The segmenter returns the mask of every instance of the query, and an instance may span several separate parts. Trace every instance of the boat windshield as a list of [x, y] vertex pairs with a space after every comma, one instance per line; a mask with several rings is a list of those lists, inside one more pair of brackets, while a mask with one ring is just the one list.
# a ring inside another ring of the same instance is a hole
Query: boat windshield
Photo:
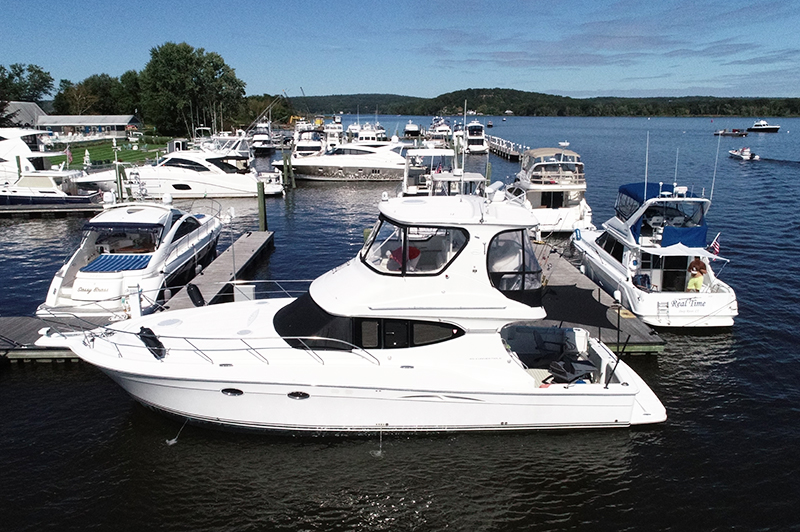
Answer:
[[98, 253], [119, 253], [130, 254], [153, 253], [159, 244], [163, 229], [163, 225], [157, 224], [95, 223], [88, 223], [83, 227], [84, 235], [84, 246], [94, 246]]
[[363, 262], [378, 273], [394, 275], [435, 275], [443, 271], [453, 260], [464, 247], [468, 239], [468, 234], [465, 229], [422, 226], [402, 226], [382, 217], [373, 229], [361, 253], [361, 258]]
[[527, 230], [521, 229], [503, 232], [495, 236], [490, 243], [487, 256], [487, 266], [492, 285], [509, 298], [533, 306], [541, 306], [542, 270], [536, 258]]

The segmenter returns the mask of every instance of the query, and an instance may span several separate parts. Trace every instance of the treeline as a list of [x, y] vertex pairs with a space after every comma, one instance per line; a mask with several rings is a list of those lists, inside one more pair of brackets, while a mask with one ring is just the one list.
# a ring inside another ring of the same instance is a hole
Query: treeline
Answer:
[[[38, 103], [49, 113], [63, 115], [135, 115], [158, 135], [191, 135], [195, 127], [202, 125], [209, 126], [219, 132], [247, 126], [271, 105], [272, 118], [277, 121], [287, 121], [294, 112], [284, 98], [267, 95], [245, 98], [245, 82], [239, 79], [219, 54], [192, 47], [185, 43], [168, 43], [151, 49], [149, 61], [141, 71], [130, 70], [118, 77], [98, 73], [80, 81], [61, 79], [56, 91], [52, 76], [36, 65], [13, 64], [7, 67], [0, 65], [0, 126], [16, 125], [14, 114], [6, 111], [8, 101], [30, 101]], [[44, 99], [55, 91], [52, 101]]]
[[697, 96], [670, 98], [627, 98], [605, 97], [581, 99], [508, 89], [489, 89], [469, 89], [448, 93], [429, 99], [383, 94], [362, 94], [293, 98], [292, 103], [310, 114], [341, 112], [353, 114], [360, 110], [361, 114], [374, 113], [377, 107], [379, 114], [422, 115], [459, 115], [464, 113], [464, 102], [467, 101], [467, 110], [490, 116], [503, 115], [507, 110], [518, 116], [756, 116], [800, 116], [800, 98], [725, 98]]

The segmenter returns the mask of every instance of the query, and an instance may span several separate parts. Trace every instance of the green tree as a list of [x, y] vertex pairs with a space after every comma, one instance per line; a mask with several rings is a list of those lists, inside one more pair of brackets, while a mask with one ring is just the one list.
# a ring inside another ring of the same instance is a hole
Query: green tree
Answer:
[[170, 134], [192, 133], [194, 126], [202, 124], [215, 126], [219, 130], [224, 129], [223, 117], [232, 116], [239, 113], [244, 97], [245, 83], [237, 78], [234, 70], [216, 53], [206, 53], [202, 48], [196, 49], [185, 43], [178, 44], [169, 42], [151, 49], [151, 58], [140, 74], [141, 99], [146, 119], [155, 125], [161, 133]]
[[50, 94], [54, 88], [52, 76], [37, 65], [28, 65], [16, 63], [7, 67], [0, 65], [0, 99], [7, 101], [24, 101], [41, 103], [44, 97]]

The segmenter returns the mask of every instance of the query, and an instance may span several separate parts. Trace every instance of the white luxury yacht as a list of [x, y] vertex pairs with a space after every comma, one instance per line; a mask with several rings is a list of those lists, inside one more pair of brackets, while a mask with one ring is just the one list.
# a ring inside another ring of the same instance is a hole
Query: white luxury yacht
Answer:
[[49, 158], [63, 156], [65, 152], [45, 151], [42, 137], [49, 135], [48, 131], [18, 128], [0, 128], [0, 205], [41, 204], [82, 204], [99, 201], [100, 195], [95, 193], [80, 193], [74, 182], [84, 174], [81, 170], [64, 170], [60, 168], [54, 169], [49, 162]]
[[[145, 198], [161, 198], [168, 194], [177, 199], [219, 198], [224, 197], [257, 197], [258, 181], [266, 183], [274, 181], [276, 172], [271, 172], [261, 175], [249, 166], [249, 157], [203, 149], [187, 149], [176, 142], [178, 148], [164, 155], [154, 164], [126, 168], [122, 184], [124, 189], [130, 189], [133, 195]], [[117, 191], [117, 173], [114, 169], [86, 175], [75, 180], [83, 188], [101, 189], [107, 191]]]
[[469, 154], [485, 154], [489, 152], [488, 140], [486, 139], [484, 126], [477, 120], [473, 120], [466, 125], [466, 149]]
[[476, 196], [389, 197], [384, 193], [379, 218], [358, 255], [316, 279], [302, 297], [252, 300], [160, 313], [73, 335], [44, 331], [38, 344], [68, 346], [82, 359], [99, 367], [141, 404], [194, 423], [241, 429], [318, 433], [500, 431], [557, 428], [621, 427], [665, 421], [665, 408], [643, 380], [605, 346], [580, 329], [535, 326], [545, 314], [541, 306], [541, 271], [527, 232], [536, 222], [530, 210], [506, 201], [495, 203]]
[[83, 238], [78, 248], [56, 273], [48, 290], [45, 303], [39, 306], [37, 314], [41, 316], [109, 316], [116, 320], [151, 312], [164, 302], [165, 291], [178, 289], [195, 275], [197, 266], [206, 267], [216, 255], [216, 247], [222, 225], [219, 216], [219, 205], [211, 204], [204, 212], [188, 213], [171, 206], [171, 200], [167, 197], [164, 203], [137, 202], [105, 205], [105, 210], [85, 224]]
[[[649, 325], [664, 327], [730, 327], [738, 311], [736, 295], [729, 285], [717, 278], [711, 266], [727, 264], [727, 260], [707, 250], [707, 225], [705, 216], [711, 204], [710, 199], [696, 196], [688, 191], [687, 187], [671, 184], [639, 182], [620, 186], [616, 205], [616, 215], [603, 224], [604, 230], [576, 230], [572, 237], [573, 244], [581, 253], [581, 262], [585, 274], [610, 294], [619, 290], [622, 304]], [[700, 289], [694, 292], [690, 283], [692, 264], [696, 256], [702, 261]]]
[[[402, 179], [405, 163], [405, 153], [412, 145], [397, 141], [396, 137], [391, 141], [359, 141], [340, 144], [323, 153], [300, 157], [292, 155], [290, 161], [297, 180], [352, 181], [381, 181]], [[276, 161], [274, 165], [280, 165], [282, 161]]]
[[586, 186], [584, 166], [579, 154], [566, 148], [567, 142], [560, 148], [538, 148], [525, 151], [522, 158], [521, 170], [506, 191], [509, 200], [527, 202], [536, 213], [542, 233], [559, 232], [571, 232], [576, 229], [594, 229], [592, 222], [592, 211], [585, 198]]

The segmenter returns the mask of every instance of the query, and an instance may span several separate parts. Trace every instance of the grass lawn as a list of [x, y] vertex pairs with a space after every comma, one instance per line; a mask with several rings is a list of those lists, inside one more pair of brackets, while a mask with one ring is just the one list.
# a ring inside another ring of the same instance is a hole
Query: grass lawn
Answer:
[[[145, 137], [149, 142], [143, 140], [136, 144], [128, 142], [124, 139], [117, 140], [117, 157], [119, 161], [137, 164], [143, 164], [147, 159], [154, 160], [166, 151], [166, 143], [169, 139], [165, 137]], [[64, 167], [68, 169], [83, 169], [85, 150], [89, 151], [89, 159], [95, 164], [102, 164], [114, 161], [114, 149], [112, 141], [96, 141], [85, 143], [73, 143], [69, 146], [73, 159], [72, 163]], [[66, 155], [51, 158], [52, 165], [58, 165], [66, 161]], [[59, 144], [53, 147], [58, 150], [65, 150], [67, 145]]]

